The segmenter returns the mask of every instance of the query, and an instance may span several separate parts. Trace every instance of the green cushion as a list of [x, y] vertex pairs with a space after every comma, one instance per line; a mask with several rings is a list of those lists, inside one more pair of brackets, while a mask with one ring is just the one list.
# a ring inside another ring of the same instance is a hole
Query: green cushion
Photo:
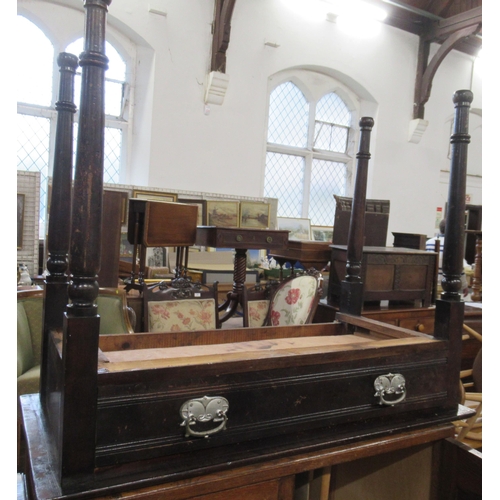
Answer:
[[35, 365], [35, 360], [33, 352], [31, 336], [27, 315], [22, 302], [18, 302], [17, 305], [17, 375], [18, 377], [24, 373]]
[[32, 394], [39, 392], [40, 380], [40, 365], [36, 365], [17, 378], [17, 395]]

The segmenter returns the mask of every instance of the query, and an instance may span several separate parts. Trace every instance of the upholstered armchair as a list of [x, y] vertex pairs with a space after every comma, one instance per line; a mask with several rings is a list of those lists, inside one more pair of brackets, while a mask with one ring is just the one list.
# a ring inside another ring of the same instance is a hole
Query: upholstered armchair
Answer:
[[43, 312], [43, 290], [26, 290], [17, 292], [17, 387], [18, 395], [25, 394], [35, 393], [39, 391], [39, 385]]
[[[43, 300], [44, 294], [43, 290], [25, 290], [17, 292], [17, 387], [18, 395], [34, 393], [39, 392], [39, 386], [43, 316]], [[100, 318], [100, 334], [121, 334], [134, 332], [135, 314], [127, 305], [125, 292], [119, 289], [109, 288], [100, 288], [98, 297], [96, 301]]]
[[262, 326], [282, 326], [308, 324], [312, 322], [316, 309], [322, 293], [322, 277], [320, 273], [316, 272], [292, 277], [282, 281], [273, 294], [270, 301], [268, 313]]
[[136, 321], [136, 316], [134, 310], [127, 305], [126, 293], [122, 289], [114, 288], [100, 288], [96, 302], [98, 309], [98, 313], [100, 317], [100, 335], [109, 334], [134, 333]]

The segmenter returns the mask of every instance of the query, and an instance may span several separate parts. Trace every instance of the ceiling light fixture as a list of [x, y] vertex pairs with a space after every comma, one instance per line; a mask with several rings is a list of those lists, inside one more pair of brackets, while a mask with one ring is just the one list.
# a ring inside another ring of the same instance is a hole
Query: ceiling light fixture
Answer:
[[329, 11], [326, 17], [328, 21], [335, 22], [343, 32], [360, 37], [372, 37], [379, 33], [380, 29], [380, 21], [383, 21], [387, 16], [387, 12], [383, 9], [366, 1], [358, 0], [351, 0], [348, 2], [341, 0], [324, 0], [329, 7]]

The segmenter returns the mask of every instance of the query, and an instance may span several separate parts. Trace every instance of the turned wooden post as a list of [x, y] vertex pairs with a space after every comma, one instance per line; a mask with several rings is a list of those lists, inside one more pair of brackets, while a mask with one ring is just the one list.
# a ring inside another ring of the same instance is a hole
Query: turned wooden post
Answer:
[[72, 210], [72, 220], [70, 250], [70, 283], [68, 289], [70, 302], [67, 307], [64, 322], [62, 361], [61, 430], [60, 456], [61, 466], [61, 479], [63, 487], [65, 479], [76, 474], [92, 472], [94, 466], [97, 395], [97, 364], [100, 320], [95, 302], [99, 287], [97, 279], [100, 266], [103, 182], [104, 129], [105, 119], [104, 108], [105, 76], [108, 60], [105, 54], [105, 32], [107, 8], [112, 0], [85, 0], [85, 25], [84, 50], [80, 56], [80, 65], [82, 69], [82, 87]]
[[63, 325], [63, 316], [68, 300], [68, 259], [71, 223], [70, 213], [71, 209], [71, 192], [73, 148], [73, 116], [76, 111], [76, 106], [74, 102], [74, 79], [79, 58], [72, 54], [61, 52], [57, 60], [60, 70], [59, 99], [56, 103], [57, 119], [52, 186], [50, 204], [50, 214], [47, 241], [47, 269], [49, 273], [45, 280], [45, 289], [43, 313], [43, 329], [40, 382], [40, 391], [43, 402], [48, 394], [47, 378], [47, 353], [50, 330], [62, 330]]
[[443, 291], [442, 298], [449, 300], [460, 300], [461, 284], [461, 276], [463, 269], [465, 230], [464, 222], [465, 212], [465, 198], [467, 167], [467, 151], [470, 137], [468, 133], [469, 111], [472, 95], [471, 91], [456, 91], [453, 100], [455, 104], [455, 115], [453, 133], [450, 139], [451, 147], [451, 162], [447, 212], [442, 264], [443, 274], [442, 285]]
[[467, 149], [471, 139], [468, 130], [470, 105], [473, 98], [472, 92], [468, 90], [459, 90], [453, 96], [455, 111], [453, 130], [450, 140], [451, 152], [450, 179], [443, 256], [443, 275], [442, 284], [443, 292], [436, 302], [435, 325], [434, 334], [436, 338], [450, 341], [450, 352], [454, 354], [450, 360], [450, 369], [446, 372], [450, 382], [446, 386], [456, 388], [448, 394], [447, 401], [450, 407], [456, 406], [460, 400], [459, 380], [462, 344], [462, 333], [464, 313], [464, 303], [460, 297], [461, 282], [460, 278], [463, 268], [465, 228], [464, 222], [467, 160]]
[[347, 314], [361, 315], [363, 304], [363, 284], [361, 278], [361, 265], [363, 254], [364, 232], [366, 204], [366, 192], [368, 172], [368, 165], [371, 155], [369, 151], [371, 132], [375, 121], [370, 117], [362, 117], [359, 123], [361, 132], [359, 150], [356, 156], [357, 162], [356, 177], [351, 216], [348, 235], [346, 274], [345, 280], [341, 284], [340, 311]]

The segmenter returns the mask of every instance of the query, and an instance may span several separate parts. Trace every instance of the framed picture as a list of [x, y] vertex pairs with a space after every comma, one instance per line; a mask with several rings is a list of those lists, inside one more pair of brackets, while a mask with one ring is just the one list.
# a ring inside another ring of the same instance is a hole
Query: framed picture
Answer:
[[128, 198], [128, 193], [126, 192], [121, 192], [120, 195], [121, 216], [120, 220], [120, 224], [123, 225], [127, 223]]
[[177, 193], [164, 193], [155, 191], [139, 190], [133, 190], [133, 198], [136, 198], [150, 201], [177, 202]]
[[22, 249], [23, 241], [24, 218], [25, 204], [25, 195], [17, 193], [17, 249]]
[[295, 218], [277, 217], [277, 224], [279, 230], [289, 230], [289, 240], [311, 240], [311, 230], [310, 219], [304, 218]]
[[311, 226], [311, 236], [314, 241], [329, 242], [331, 243], [333, 238], [333, 227], [327, 226]]
[[240, 204], [240, 218], [239, 223], [240, 227], [253, 228], [259, 228], [263, 229], [269, 227], [270, 209], [270, 204], [258, 202], [242, 202]]
[[207, 200], [207, 225], [221, 227], [238, 227], [239, 219], [239, 201], [229, 201]]
[[127, 236], [128, 235], [127, 231], [122, 231], [121, 233], [120, 244], [120, 258], [128, 258], [132, 259], [133, 253], [133, 244], [129, 243]]
[[247, 252], [247, 269], [252, 269], [261, 268], [262, 260], [267, 257], [267, 250], [264, 249], [260, 250], [253, 249], [249, 249]]
[[177, 202], [182, 203], [196, 205], [198, 206], [198, 213], [197, 226], [201, 226], [205, 225], [206, 218], [207, 202], [204, 200], [179, 199], [178, 199]]

